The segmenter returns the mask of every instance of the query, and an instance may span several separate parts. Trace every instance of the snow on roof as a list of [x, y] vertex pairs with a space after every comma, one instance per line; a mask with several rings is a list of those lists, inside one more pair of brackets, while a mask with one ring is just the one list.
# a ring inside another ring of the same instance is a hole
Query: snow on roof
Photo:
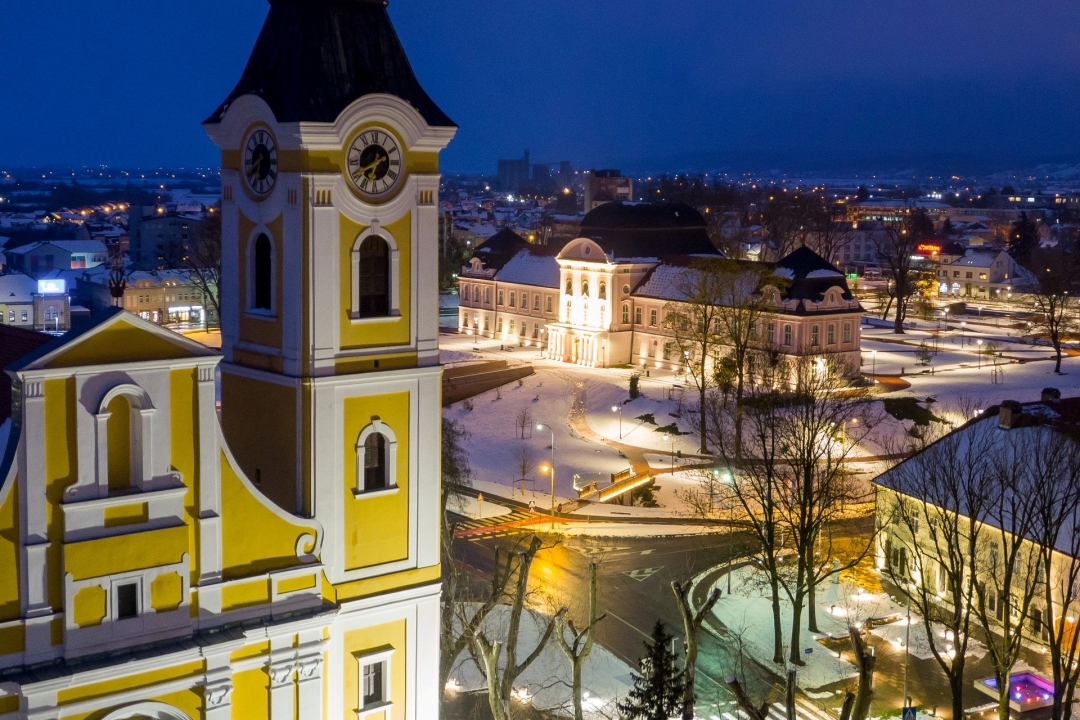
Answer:
[[546, 255], [535, 255], [526, 249], [519, 252], [497, 272], [496, 279], [500, 282], [515, 283], [552, 288], [558, 288], [560, 284], [560, 269], [555, 257]]
[[786, 278], [792, 281], [795, 277], [794, 269], [783, 267], [777, 267], [772, 270], [774, 275]]
[[997, 258], [999, 254], [998, 252], [988, 253], [969, 250], [965, 256], [950, 264], [978, 267], [990, 267]]
[[813, 270], [806, 275], [807, 278], [818, 278], [839, 277], [843, 277], [842, 272], [822, 269], [817, 270]]
[[25, 254], [46, 245], [52, 245], [70, 253], [107, 253], [108, 249], [104, 243], [94, 240], [50, 240], [31, 243], [7, 251], [10, 253]]
[[680, 285], [686, 282], [683, 278], [687, 272], [697, 272], [692, 269], [665, 264], [661, 264], [654, 268], [643, 283], [633, 292], [633, 296], [650, 297], [671, 300], [687, 300], [685, 293], [679, 290]]
[[32, 297], [37, 289], [37, 281], [23, 274], [16, 273], [0, 276], [0, 303], [23, 303], [32, 302]]

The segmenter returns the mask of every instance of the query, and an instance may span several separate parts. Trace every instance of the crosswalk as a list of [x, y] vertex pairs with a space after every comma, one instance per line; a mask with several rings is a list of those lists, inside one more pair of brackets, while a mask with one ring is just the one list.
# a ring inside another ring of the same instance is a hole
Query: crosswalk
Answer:
[[[815, 706], [803, 698], [796, 697], [796, 717], [800, 720], [837, 720], [831, 714]], [[711, 715], [709, 720], [750, 720], [748, 715], [732, 703], [731, 711], [724, 711], [717, 715]], [[786, 710], [782, 703], [771, 703], [768, 709], [768, 720], [787, 720]]]
[[484, 518], [477, 518], [464, 521], [455, 526], [455, 537], [461, 538], [476, 539], [496, 537], [520, 533], [527, 530], [538, 522], [543, 522], [544, 516], [518, 510], [510, 513], [494, 517]]

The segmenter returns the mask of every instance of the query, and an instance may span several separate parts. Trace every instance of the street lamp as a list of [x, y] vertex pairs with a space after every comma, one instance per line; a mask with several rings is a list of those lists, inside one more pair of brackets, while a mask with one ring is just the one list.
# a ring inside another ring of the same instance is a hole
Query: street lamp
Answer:
[[872, 371], [873, 383], [875, 384], [877, 383], [876, 376], [876, 363], [877, 349], [873, 349], [871, 355], [872, 353], [872, 358], [873, 362], [872, 367]]
[[670, 454], [671, 462], [671, 470], [674, 474], [674, 435], [669, 433], [665, 433], [663, 437], [664, 442], [670, 440], [671, 446]]
[[[732, 547], [734, 498], [728, 498], [729, 522], [727, 536], [727, 560], [726, 564], [727, 570], [726, 574], [727, 578], [727, 594], [731, 595], [731, 566], [733, 555], [733, 549]], [[730, 472], [726, 471], [722, 471], [718, 468], [714, 468], [712, 472], [716, 479], [729, 485], [733, 485], [733, 480]]]
[[978, 366], [981, 370], [982, 347], [983, 343], [982, 338], [977, 340], [978, 350]]
[[964, 334], [966, 327], [966, 321], [963, 321], [960, 323], [961, 327], [961, 348], [963, 348], [965, 344], [965, 338]]
[[535, 427], [537, 431], [547, 428], [551, 434], [551, 459], [550, 470], [551, 492], [550, 510], [552, 529], [554, 529], [555, 519], [555, 464], [554, 431], [550, 426], [543, 423], [537, 423]]
[[616, 412], [619, 414], [619, 439], [622, 439], [622, 405], [613, 405], [611, 409], [613, 413]]

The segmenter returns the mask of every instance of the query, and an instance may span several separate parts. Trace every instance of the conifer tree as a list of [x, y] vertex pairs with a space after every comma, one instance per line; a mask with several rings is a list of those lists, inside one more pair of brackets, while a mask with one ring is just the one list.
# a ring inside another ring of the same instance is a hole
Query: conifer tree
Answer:
[[676, 658], [672, 649], [672, 636], [667, 633], [662, 622], [658, 620], [654, 627], [651, 640], [646, 642], [647, 653], [640, 663], [641, 674], [634, 677], [634, 687], [624, 701], [619, 703], [618, 708], [627, 720], [666, 720], [680, 714], [683, 691], [683, 673], [678, 669]]

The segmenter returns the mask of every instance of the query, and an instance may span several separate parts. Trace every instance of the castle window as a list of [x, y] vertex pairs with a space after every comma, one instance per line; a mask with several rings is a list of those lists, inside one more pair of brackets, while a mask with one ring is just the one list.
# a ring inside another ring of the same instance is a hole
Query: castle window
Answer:
[[657, 309], [650, 309], [650, 326], [655, 327], [657, 326]]
[[630, 307], [627, 303], [622, 306], [622, 324], [629, 324], [630, 320]]
[[251, 307], [256, 310], [272, 311], [273, 261], [273, 248], [270, 240], [267, 235], [261, 233], [255, 241], [254, 252], [254, 263], [252, 299]]
[[395, 435], [378, 417], [374, 417], [371, 424], [361, 432], [356, 444], [356, 486], [354, 490], [355, 495], [369, 494], [396, 489], [396, 465], [397, 445]]
[[491, 287], [484, 287], [484, 303], [491, 305]]
[[835, 336], [835, 325], [830, 323], [827, 327], [827, 344], [832, 345], [836, 343]]
[[513, 308], [516, 307], [516, 294], [514, 291], [510, 291], [509, 296], [509, 307]]
[[541, 296], [537, 293], [534, 297], [534, 302], [533, 311], [540, 311]]
[[642, 325], [642, 308], [638, 307], [639, 308], [635, 308], [634, 321], [635, 325]]
[[381, 237], [371, 236], [361, 243], [359, 255], [359, 295], [357, 299], [358, 318], [384, 317], [390, 315], [390, 291], [391, 275], [389, 246]]
[[820, 343], [820, 330], [819, 326], [815, 325], [811, 327], [811, 347], [817, 347]]
[[473, 293], [473, 300], [475, 303], [479, 303], [481, 299], [480, 286], [474, 286]]
[[607, 298], [607, 290], [606, 283], [601, 282], [599, 285], [599, 299], [603, 300]]
[[550, 295], [546, 297], [545, 308], [545, 312], [550, 314], [552, 311], [552, 298]]
[[573, 284], [571, 279], [567, 279], [565, 286], [565, 295], [573, 295]]
[[504, 292], [501, 288], [497, 294], [497, 305], [501, 306], [504, 305]]
[[851, 343], [851, 327], [850, 323], [845, 323], [843, 326], [843, 343]]
[[783, 344], [786, 346], [790, 346], [792, 343], [792, 326], [789, 324], [784, 324], [784, 339]]

